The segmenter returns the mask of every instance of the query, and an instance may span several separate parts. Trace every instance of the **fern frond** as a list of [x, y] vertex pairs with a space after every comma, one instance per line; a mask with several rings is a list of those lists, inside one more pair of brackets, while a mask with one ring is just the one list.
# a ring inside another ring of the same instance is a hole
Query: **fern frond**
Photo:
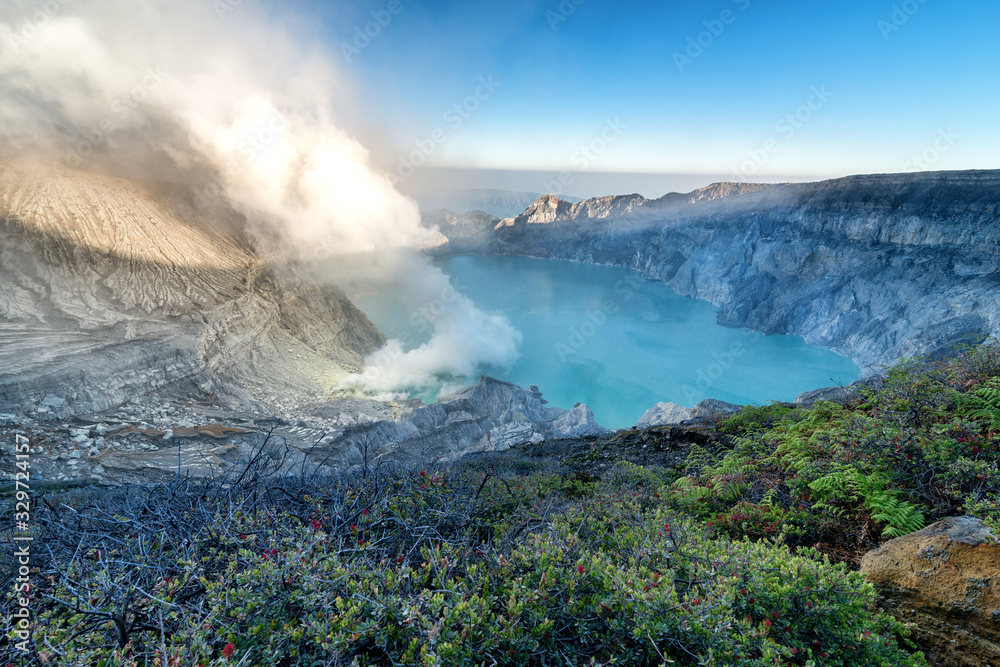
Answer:
[[972, 391], [957, 398], [958, 407], [969, 417], [978, 421], [986, 421], [991, 429], [1000, 429], [1000, 377], [995, 377]]

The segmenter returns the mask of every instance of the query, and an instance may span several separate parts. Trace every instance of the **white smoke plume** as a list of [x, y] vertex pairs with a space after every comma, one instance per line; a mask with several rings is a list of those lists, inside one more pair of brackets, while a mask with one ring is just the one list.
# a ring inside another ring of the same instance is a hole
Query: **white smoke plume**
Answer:
[[224, 13], [204, 0], [154, 0], [138, 3], [121, 0], [54, 0], [45, 3], [7, 0], [0, 8], [0, 96], [4, 101], [0, 117], [3, 139], [46, 149], [66, 165], [99, 168], [114, 160], [129, 174], [134, 167], [148, 167], [152, 157], [168, 156], [180, 168], [202, 168], [215, 177], [198, 192], [203, 199], [221, 191], [238, 207], [299, 251], [332, 253], [370, 251], [393, 245], [412, 245], [427, 236], [415, 204], [397, 192], [388, 178], [371, 168], [366, 148], [334, 124], [335, 103], [349, 88], [319, 54], [306, 53], [285, 31], [270, 27], [264, 10], [248, 0]]
[[[397, 247], [414, 247], [432, 234], [421, 225], [417, 204], [397, 191], [388, 176], [372, 166], [368, 150], [337, 121], [350, 108], [351, 86], [329, 63], [334, 60], [320, 47], [307, 48], [256, 0], [236, 2], [197, 0], [47, 0], [4, 0], [0, 10], [0, 157], [40, 155], [71, 168], [106, 170], [137, 177], [182, 179], [197, 186], [197, 200], [223, 196], [246, 216], [261, 238], [277, 240], [280, 255], [328, 261], [342, 253], [381, 253]], [[404, 354], [394, 342], [392, 368], [372, 367], [351, 381], [352, 387], [382, 392], [431, 385], [440, 377], [471, 376], [482, 363], [499, 365], [516, 355], [518, 335], [502, 317], [484, 315], [463, 297], [447, 316], [435, 321], [435, 337], [425, 346]], [[409, 262], [403, 279], [412, 285], [440, 285], [446, 278], [426, 261]]]
[[392, 340], [381, 350], [371, 356], [364, 371], [340, 383], [336, 389], [347, 391], [359, 390], [383, 399], [396, 398], [408, 392], [448, 393], [464, 386], [486, 367], [501, 367], [516, 359], [522, 336], [503, 315], [483, 313], [454, 286], [444, 272], [435, 267], [428, 267], [425, 260], [414, 252], [399, 251], [385, 254], [376, 260], [367, 255], [356, 262], [346, 260], [330, 267], [330, 272], [342, 283], [357, 281], [390, 293], [404, 305], [406, 318], [414, 331], [433, 328], [434, 335], [425, 343], [407, 351], [407, 341]]

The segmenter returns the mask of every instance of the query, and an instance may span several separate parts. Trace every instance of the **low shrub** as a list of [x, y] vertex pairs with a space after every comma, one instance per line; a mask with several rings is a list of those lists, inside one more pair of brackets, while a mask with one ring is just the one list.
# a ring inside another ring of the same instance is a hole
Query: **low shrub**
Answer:
[[47, 546], [52, 560], [38, 558], [34, 665], [252, 665], [281, 666], [378, 664], [463, 665], [695, 664], [702, 665], [924, 665], [923, 657], [906, 642], [907, 628], [875, 609], [873, 591], [858, 574], [807, 549], [796, 554], [780, 544], [713, 538], [704, 526], [665, 507], [656, 473], [625, 465], [606, 481], [587, 481], [585, 497], [551, 479], [474, 473], [461, 469], [386, 474], [249, 488], [177, 487], [123, 491], [85, 509], [45, 508], [35, 544]]

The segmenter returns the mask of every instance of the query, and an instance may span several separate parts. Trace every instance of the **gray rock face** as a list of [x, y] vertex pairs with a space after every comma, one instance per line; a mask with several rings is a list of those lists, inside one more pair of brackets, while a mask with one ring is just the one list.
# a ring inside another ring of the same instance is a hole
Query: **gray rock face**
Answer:
[[[338, 288], [298, 278], [292, 269], [275, 267], [257, 252], [241, 215], [221, 205], [197, 211], [185, 187], [140, 183], [70, 171], [0, 164], [0, 409], [5, 443], [9, 425], [32, 442], [39, 474], [56, 481], [146, 482], [180, 474], [196, 476], [216, 475], [251, 456], [266, 437], [281, 445], [281, 474], [315, 468], [453, 459], [471, 451], [498, 450], [551, 437], [580, 437], [604, 432], [586, 405], [567, 410], [547, 407], [537, 386], [528, 390], [484, 377], [477, 385], [435, 404], [391, 404], [357, 398], [330, 399], [328, 388], [363, 364], [363, 356], [384, 344], [384, 337]], [[452, 226], [452, 233], [471, 235], [494, 224], [487, 218], [487, 225]]]
[[598, 424], [592, 411], [586, 405], [578, 404], [570, 410], [553, 420], [550, 425], [551, 436], [555, 438], [577, 438], [587, 436], [599, 436], [610, 432]]
[[818, 401], [828, 401], [838, 403], [845, 403], [860, 397], [859, 389], [863, 388], [867, 383], [862, 380], [850, 384], [846, 386], [825, 387], [804, 392], [795, 397], [793, 404], [809, 407]]
[[646, 411], [640, 419], [635, 428], [640, 429], [646, 429], [658, 426], [677, 424], [696, 418], [732, 414], [739, 410], [742, 406], [713, 399], [705, 399], [690, 409], [671, 402], [661, 402]]
[[657, 426], [671, 424], [677, 424], [692, 418], [694, 415], [694, 410], [671, 402], [659, 402], [644, 413], [636, 425], [636, 429], [646, 429]]
[[730, 415], [740, 410], [743, 406], [715, 399], [704, 399], [693, 407], [695, 417], [704, 417], [716, 415]]
[[[58, 423], [9, 416], [10, 425], [32, 444], [32, 475], [59, 482], [144, 483], [183, 476], [202, 477], [241, 473], [244, 464], [266, 450], [267, 474], [297, 475], [391, 464], [411, 465], [453, 460], [471, 452], [501, 451], [513, 446], [556, 438], [575, 438], [606, 433], [584, 404], [569, 410], [547, 407], [537, 387], [531, 390], [483, 376], [477, 384], [430, 406], [414, 400], [391, 404], [358, 397], [332, 399], [296, 407], [292, 419], [211, 406], [187, 400], [182, 404], [163, 403], [149, 394], [111, 411]], [[13, 455], [13, 438], [0, 428], [0, 449]], [[13, 479], [13, 473], [0, 470], [0, 481]]]
[[483, 376], [477, 384], [450, 397], [429, 405], [418, 407], [394, 420], [384, 420], [347, 430], [342, 434], [326, 441], [314, 457], [332, 457], [348, 464], [370, 466], [379, 461], [410, 462], [436, 460], [449, 461], [471, 452], [504, 450], [514, 445], [551, 438], [573, 438], [608, 433], [596, 422], [592, 411], [580, 403], [571, 410], [546, 407], [539, 392], [527, 390], [516, 385]]
[[499, 224], [500, 228], [524, 224], [546, 224], [558, 221], [582, 218], [593, 219], [603, 219], [620, 216], [631, 213], [649, 202], [645, 197], [637, 194], [621, 196], [608, 196], [595, 198], [572, 204], [550, 194], [541, 197], [533, 203], [519, 216], [502, 220]]
[[649, 200], [636, 196], [604, 197], [572, 205], [549, 196], [539, 199], [519, 217], [499, 221], [495, 228], [474, 238], [453, 239], [437, 253], [473, 252], [502, 253], [615, 265], [637, 270], [681, 293], [717, 304], [720, 324], [751, 328], [762, 332], [801, 335], [810, 343], [851, 356], [867, 373], [905, 356], [946, 354], [955, 344], [1000, 333], [1000, 171], [967, 171], [851, 177], [816, 183], [778, 185], [764, 189], [721, 183], [704, 191]]
[[331, 382], [362, 366], [362, 356], [380, 346], [385, 338], [337, 288], [299, 281], [290, 273], [272, 268], [255, 250], [244, 229], [244, 218], [221, 204], [201, 211], [192, 206], [192, 193], [179, 186], [140, 183], [77, 172], [0, 163], [0, 406], [50, 419], [105, 410], [136, 396], [179, 382], [247, 403], [323, 397]]

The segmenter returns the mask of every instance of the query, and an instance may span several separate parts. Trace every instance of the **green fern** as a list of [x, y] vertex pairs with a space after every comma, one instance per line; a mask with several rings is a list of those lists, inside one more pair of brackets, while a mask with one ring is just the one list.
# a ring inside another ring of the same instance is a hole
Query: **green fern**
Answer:
[[892, 537], [898, 537], [920, 529], [925, 525], [925, 518], [915, 504], [898, 499], [895, 493], [886, 489], [888, 482], [885, 477], [877, 473], [866, 476], [859, 475], [857, 480], [860, 492], [863, 494], [865, 506], [872, 514], [872, 519], [878, 522], [888, 524], [883, 531], [883, 536]]
[[871, 514], [872, 519], [877, 522], [886, 524], [882, 534], [887, 537], [898, 537], [922, 528], [926, 522], [924, 516], [914, 504], [898, 499], [895, 493], [886, 489], [888, 481], [878, 473], [864, 475], [851, 465], [843, 466], [809, 484], [818, 501], [814, 508], [831, 510], [838, 514], [843, 512], [831, 504], [838, 501], [860, 502]]
[[993, 430], [1000, 429], [1000, 377], [995, 377], [970, 392], [959, 396], [957, 400], [959, 409], [971, 419], [986, 421]]
[[749, 456], [737, 450], [734, 450], [726, 454], [721, 463], [712, 470], [712, 474], [717, 476], [726, 475], [744, 475], [756, 469], [756, 465]]
[[858, 486], [857, 482], [858, 472], [851, 466], [843, 466], [832, 472], [819, 478], [808, 484], [814, 498], [821, 504], [829, 501], [846, 500], [859, 500], [856, 491]]
[[821, 404], [801, 420], [783, 425], [777, 429], [779, 443], [774, 452], [773, 463], [782, 462], [786, 467], [800, 472], [813, 467], [816, 458], [827, 453], [827, 442], [831, 433], [837, 431], [831, 423], [839, 418], [842, 408], [835, 404]]
[[889, 496], [884, 496], [876, 498], [870, 498], [866, 505], [872, 512], [872, 517], [875, 521], [888, 524], [882, 531], [883, 536], [893, 538], [903, 536], [923, 528], [925, 524], [925, 517], [914, 504], [904, 501], [899, 501]]
[[710, 488], [700, 485], [698, 478], [688, 477], [682, 477], [674, 482], [673, 487], [679, 500], [690, 503], [693, 503], [712, 496], [714, 492]]
[[758, 433], [794, 413], [798, 408], [789, 407], [777, 402], [771, 402], [765, 405], [748, 405], [719, 423], [718, 427], [721, 432], [732, 434], [745, 434], [750, 435]]
[[779, 445], [775, 449], [773, 457], [769, 457], [768, 462], [801, 473], [814, 467], [817, 451], [811, 446], [810, 438], [804, 438], [797, 434], [790, 434], [781, 438]]
[[698, 473], [705, 470], [708, 470], [717, 463], [717, 459], [713, 454], [703, 447], [693, 443], [685, 462], [685, 472], [692, 474]]
[[761, 505], [772, 509], [780, 505], [777, 499], [777, 488], [771, 488], [764, 494], [759, 503]]

